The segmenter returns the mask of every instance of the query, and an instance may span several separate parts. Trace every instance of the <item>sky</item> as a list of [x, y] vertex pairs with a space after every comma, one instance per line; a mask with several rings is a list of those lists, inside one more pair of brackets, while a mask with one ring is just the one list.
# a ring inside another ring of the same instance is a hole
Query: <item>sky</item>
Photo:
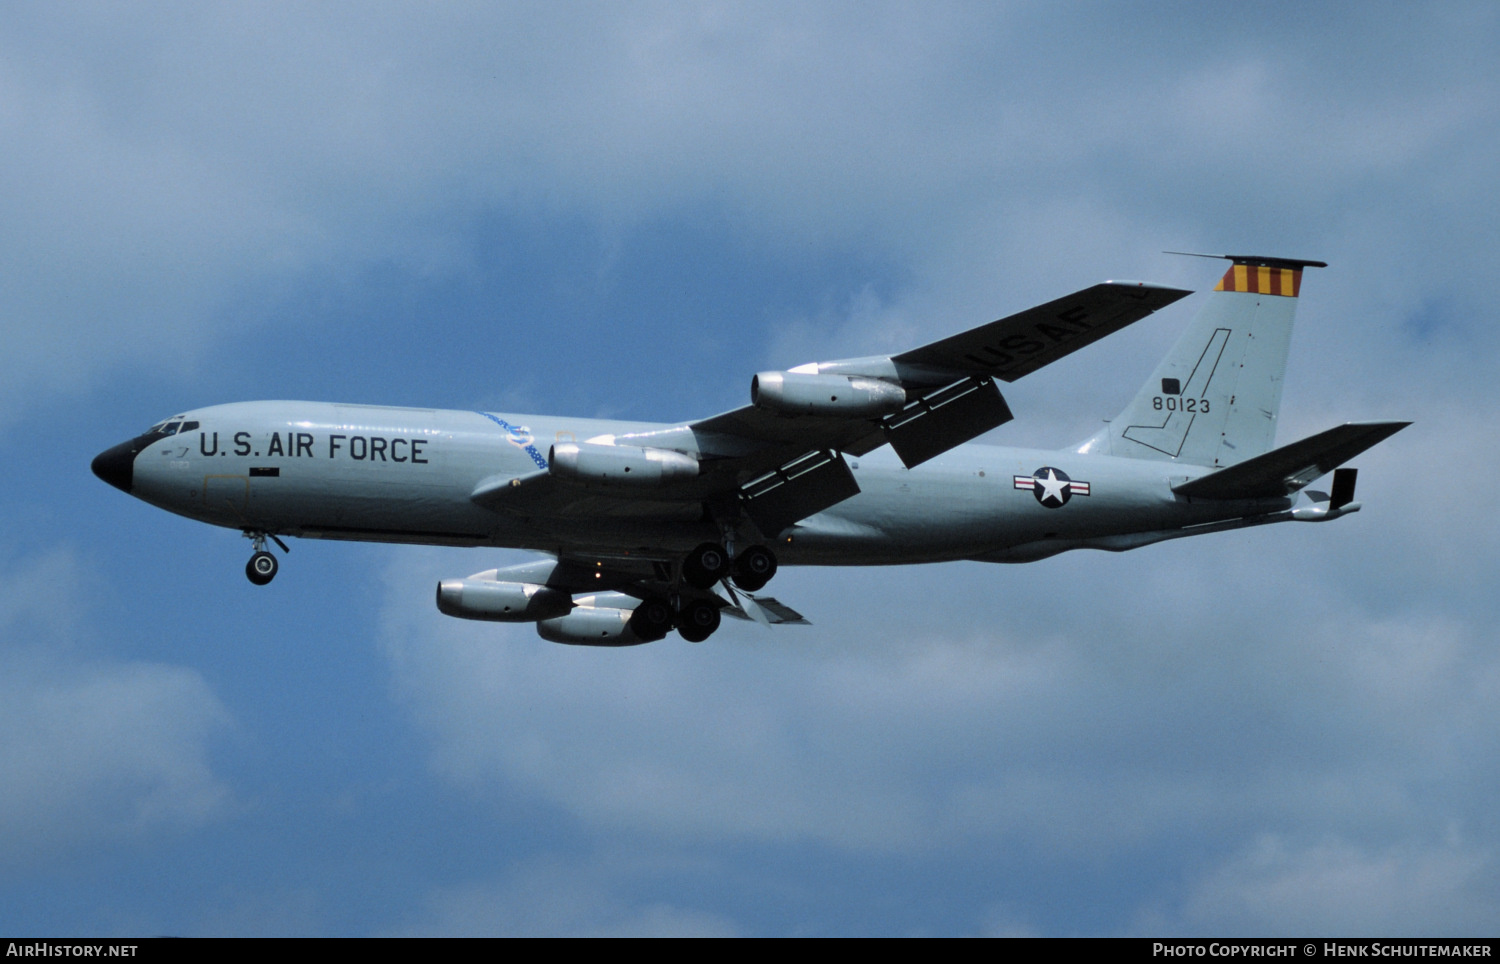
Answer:
[[[0, 932], [16, 935], [1495, 935], [1500, 915], [1500, 653], [1496, 472], [1500, 111], [1500, 12], [1492, 4], [582, 3], [0, 4], [0, 486]], [[230, 401], [290, 398], [678, 422], [741, 406], [755, 371], [908, 348], [1112, 277], [1194, 288], [1197, 295], [1005, 389], [1016, 418], [984, 442], [1061, 448], [1080, 441], [1127, 402], [1218, 280], [1220, 268], [1167, 250], [1266, 254], [1328, 261], [1305, 275], [1277, 437], [1284, 443], [1351, 419], [1411, 419], [1414, 425], [1356, 460], [1363, 512], [1328, 526], [1269, 526], [1115, 553], [1075, 552], [1033, 564], [782, 570], [772, 589], [814, 625], [773, 629], [732, 621], [704, 645], [669, 639], [619, 651], [550, 645], [528, 627], [466, 623], [436, 613], [434, 582], [528, 559], [524, 552], [295, 541], [271, 587], [248, 584], [242, 536], [159, 512], [91, 476], [91, 457], [177, 411]]]

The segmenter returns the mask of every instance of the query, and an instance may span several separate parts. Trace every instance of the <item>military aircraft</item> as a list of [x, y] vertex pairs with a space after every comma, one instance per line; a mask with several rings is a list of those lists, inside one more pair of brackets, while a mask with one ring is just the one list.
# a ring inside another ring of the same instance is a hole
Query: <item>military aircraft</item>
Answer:
[[[1282, 521], [1328, 521], [1357, 511], [1354, 469], [1338, 466], [1410, 424], [1397, 421], [1347, 423], [1279, 448], [1273, 443], [1291, 330], [1303, 272], [1324, 262], [1215, 254], [1232, 262], [1202, 311], [1120, 415], [1083, 443], [1054, 451], [963, 444], [1013, 418], [996, 381], [1013, 382], [1184, 297], [1188, 290], [1114, 280], [900, 354], [821, 362], [753, 376], [748, 405], [704, 420], [667, 424], [289, 401], [223, 404], [178, 414], [94, 458], [92, 469], [103, 480], [153, 505], [204, 522], [242, 530], [254, 542], [246, 576], [263, 586], [279, 571], [267, 540], [288, 552], [281, 536], [537, 550], [545, 559], [439, 582], [437, 609], [466, 619], [535, 623], [542, 638], [562, 643], [619, 646], [659, 640], [673, 630], [692, 643], [709, 638], [725, 614], [769, 624], [806, 622], [794, 609], [759, 593], [782, 565], [871, 565], [950, 561], [1029, 562], [1081, 547], [1121, 552], [1169, 539]], [[1305, 488], [1333, 470], [1329, 492]]]

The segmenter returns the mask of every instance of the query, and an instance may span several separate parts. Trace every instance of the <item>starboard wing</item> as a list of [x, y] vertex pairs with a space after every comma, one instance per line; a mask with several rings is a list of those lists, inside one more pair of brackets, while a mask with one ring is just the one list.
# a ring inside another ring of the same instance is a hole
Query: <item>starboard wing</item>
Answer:
[[1143, 318], [1191, 293], [1186, 290], [1137, 282], [1109, 281], [892, 357], [896, 365], [969, 375], [987, 375], [1010, 383]]
[[860, 491], [843, 457], [861, 455], [889, 442], [910, 468], [1008, 421], [1012, 416], [994, 380], [1015, 381], [1191, 293], [1184, 290], [1142, 283], [1113, 281], [1099, 284], [1053, 301], [897, 355], [860, 358], [801, 366], [783, 376], [876, 389], [895, 404], [876, 411], [843, 412], [814, 407], [799, 409], [753, 404], [707, 418], [651, 431], [608, 437], [605, 444], [687, 453], [699, 460], [698, 476], [647, 488], [581, 486], [546, 469], [515, 477], [496, 476], [483, 480], [470, 496], [476, 503], [503, 512], [693, 519], [703, 516], [705, 503], [735, 501], [767, 537]]

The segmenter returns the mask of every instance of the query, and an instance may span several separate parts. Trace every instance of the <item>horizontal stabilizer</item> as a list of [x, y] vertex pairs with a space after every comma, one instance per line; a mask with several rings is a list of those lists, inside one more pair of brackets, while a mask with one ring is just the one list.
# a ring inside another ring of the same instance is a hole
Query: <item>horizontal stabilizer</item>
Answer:
[[1252, 458], [1208, 475], [1174, 486], [1173, 491], [1182, 496], [1206, 499], [1249, 499], [1285, 497], [1406, 427], [1410, 422], [1362, 422], [1345, 424]]

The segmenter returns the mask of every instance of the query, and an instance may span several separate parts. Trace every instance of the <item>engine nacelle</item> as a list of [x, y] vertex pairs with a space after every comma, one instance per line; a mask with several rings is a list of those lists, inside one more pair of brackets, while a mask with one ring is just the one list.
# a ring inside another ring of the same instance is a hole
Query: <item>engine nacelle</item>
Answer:
[[558, 478], [586, 484], [650, 487], [697, 477], [700, 472], [697, 458], [674, 450], [633, 446], [621, 446], [586, 442], [580, 443], [554, 443], [549, 454], [550, 473]]
[[537, 632], [543, 639], [562, 644], [619, 647], [641, 644], [648, 641], [640, 638], [628, 625], [633, 613], [630, 609], [579, 607], [564, 616], [542, 620], [537, 623]]
[[468, 619], [507, 622], [528, 622], [564, 616], [573, 608], [573, 599], [569, 593], [538, 584], [500, 581], [475, 577], [440, 581], [437, 590], [437, 607], [443, 614]]
[[753, 376], [751, 388], [752, 405], [787, 416], [805, 414], [856, 417], [881, 416], [899, 411], [906, 405], [906, 391], [898, 385], [880, 379], [833, 374], [789, 372], [763, 372]]

